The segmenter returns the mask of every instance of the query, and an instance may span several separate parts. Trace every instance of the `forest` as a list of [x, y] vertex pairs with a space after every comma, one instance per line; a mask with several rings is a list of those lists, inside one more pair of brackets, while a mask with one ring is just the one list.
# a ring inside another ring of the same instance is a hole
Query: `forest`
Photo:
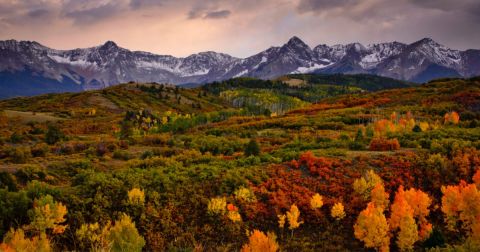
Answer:
[[192, 88], [153, 83], [128, 83], [94, 91], [22, 97], [0, 101], [0, 251], [326, 251], [480, 251], [480, 78], [460, 79], [441, 79], [418, 85], [365, 75], [340, 76], [292, 75], [269, 81], [246, 78], [239, 78]]

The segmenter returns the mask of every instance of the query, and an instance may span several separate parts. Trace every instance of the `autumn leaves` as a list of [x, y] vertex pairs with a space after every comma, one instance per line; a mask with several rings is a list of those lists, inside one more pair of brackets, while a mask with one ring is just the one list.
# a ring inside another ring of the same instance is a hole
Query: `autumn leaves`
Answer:
[[[241, 252], [276, 252], [279, 248], [278, 244], [276, 241], [276, 236], [273, 232], [268, 232], [267, 235], [262, 232], [258, 230], [254, 230], [251, 234], [250, 232], [248, 243], [243, 245]], [[280, 229], [284, 229], [288, 222], [288, 228], [291, 232], [293, 237], [293, 231], [298, 228], [305, 222], [300, 221], [300, 211], [296, 204], [292, 204], [289, 210], [284, 214], [277, 215], [278, 219], [278, 225]], [[331, 216], [337, 220], [342, 220], [345, 216], [344, 208], [342, 203], [337, 203], [332, 207]], [[319, 210], [323, 205], [323, 197], [317, 193], [311, 197], [310, 202], [310, 206], [312, 210]]]
[[[364, 177], [355, 181], [354, 188], [357, 193], [367, 196], [369, 190], [371, 200], [366, 209], [361, 212], [354, 227], [354, 232], [357, 239], [362, 240], [367, 248], [374, 248], [379, 251], [389, 251], [390, 236], [396, 236], [396, 246], [403, 251], [413, 249], [416, 242], [426, 240], [432, 232], [432, 225], [427, 219], [430, 213], [432, 200], [425, 192], [412, 188], [406, 191], [401, 185], [397, 190], [394, 200], [390, 207], [390, 217], [387, 221], [384, 213], [388, 204], [388, 195], [384, 190], [380, 178], [370, 170]], [[480, 170], [477, 171], [473, 178], [474, 183], [468, 184], [463, 180], [457, 185], [442, 187], [441, 211], [444, 215], [447, 226], [451, 231], [465, 231], [468, 235], [467, 241], [478, 244], [480, 240], [480, 191], [478, 187], [480, 176]], [[378, 183], [370, 190], [374, 182]]]
[[[238, 207], [231, 203], [227, 203], [226, 197], [218, 197], [210, 199], [208, 203], [207, 209], [207, 213], [213, 216], [226, 216], [230, 221], [235, 222], [241, 222], [242, 220]], [[234, 197], [237, 201], [249, 203], [256, 202], [256, 198], [254, 193], [248, 188], [245, 187], [241, 187], [234, 191]]]
[[390, 245], [390, 235], [396, 235], [396, 245], [401, 250], [412, 250], [415, 242], [428, 238], [432, 230], [432, 225], [426, 220], [430, 212], [429, 208], [432, 202], [429, 196], [425, 193], [419, 190], [414, 189], [404, 190], [403, 186], [399, 187], [396, 193], [394, 201], [390, 207], [390, 218], [387, 220], [384, 213], [390, 204], [389, 199], [389, 194], [385, 192], [383, 182], [380, 177], [370, 170], [361, 178], [354, 181], [354, 189], [356, 193], [361, 195], [366, 199], [370, 199], [366, 209], [361, 212], [354, 227], [354, 232], [357, 239], [362, 240], [367, 248], [374, 248], [380, 251], [389, 251]]
[[467, 233], [472, 241], [480, 243], [480, 170], [477, 170], [473, 178], [474, 183], [468, 184], [463, 180], [457, 185], [445, 186], [441, 189], [443, 194], [442, 199], [442, 205], [441, 209], [445, 217], [447, 224], [447, 228], [452, 231], [463, 231]]
[[61, 225], [66, 221], [65, 216], [67, 213], [67, 208], [61, 203], [55, 201], [51, 195], [47, 195], [34, 200], [33, 209], [29, 210], [30, 224], [17, 229], [12, 228], [5, 236], [2, 243], [0, 245], [0, 251], [51, 251], [50, 240], [48, 236], [50, 234], [60, 234], [64, 232], [66, 225]]

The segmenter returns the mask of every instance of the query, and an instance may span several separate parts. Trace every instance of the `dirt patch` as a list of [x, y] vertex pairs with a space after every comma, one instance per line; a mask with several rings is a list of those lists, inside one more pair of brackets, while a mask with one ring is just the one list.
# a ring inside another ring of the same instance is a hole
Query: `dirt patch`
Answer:
[[29, 111], [25, 112], [23, 111], [5, 110], [5, 115], [10, 118], [16, 118], [20, 119], [23, 123], [30, 122], [46, 122], [50, 121], [53, 122], [61, 120], [63, 120], [62, 118], [56, 117], [51, 113], [37, 112]]
[[289, 86], [294, 87], [301, 87], [306, 85], [305, 81], [300, 79], [291, 79], [283, 81], [289, 85]]

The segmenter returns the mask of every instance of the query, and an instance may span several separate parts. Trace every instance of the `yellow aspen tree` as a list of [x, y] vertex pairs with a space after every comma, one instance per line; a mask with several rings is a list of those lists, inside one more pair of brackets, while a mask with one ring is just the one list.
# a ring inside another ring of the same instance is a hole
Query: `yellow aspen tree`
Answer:
[[354, 226], [354, 234], [356, 238], [364, 242], [366, 248], [373, 248], [379, 251], [389, 251], [389, 226], [381, 208], [375, 207], [375, 204], [370, 202], [364, 210], [360, 213]]
[[398, 246], [401, 250], [411, 250], [415, 242], [419, 240], [418, 230], [417, 225], [414, 218], [414, 211], [407, 201], [405, 197], [406, 193], [401, 185], [395, 196], [394, 202], [391, 206], [391, 215], [389, 221], [390, 227], [392, 231], [399, 230], [396, 242]]
[[376, 207], [378, 207], [382, 209], [386, 209], [388, 207], [389, 203], [389, 197], [388, 193], [385, 192], [385, 187], [384, 189], [383, 183], [377, 183], [373, 188], [371, 191], [371, 202], [373, 202], [374, 203]]
[[16, 230], [12, 229], [4, 236], [3, 242], [0, 246], [0, 251], [6, 251], [4, 252], [11, 251], [26, 252], [30, 251], [41, 252], [48, 252], [52, 251], [51, 244], [45, 233], [41, 233], [39, 236], [35, 236], [31, 238], [25, 237], [24, 230], [20, 228]]
[[323, 205], [323, 197], [319, 194], [317, 193], [311, 197], [310, 202], [311, 209], [313, 210], [321, 208]]
[[116, 221], [114, 225], [110, 230], [108, 235], [108, 239], [112, 245], [111, 246], [111, 251], [116, 252], [130, 251], [134, 252], [136, 251], [140, 252], [145, 245], [145, 241], [143, 237], [139, 233], [135, 226], [135, 224], [128, 215], [124, 214]]
[[425, 240], [430, 236], [432, 229], [432, 225], [428, 222], [427, 218], [430, 213], [429, 208], [432, 202], [431, 198], [423, 191], [412, 188], [408, 189], [410, 190], [405, 191], [405, 198], [409, 205], [413, 211], [413, 216], [416, 220], [419, 228], [419, 236], [421, 240]]
[[47, 195], [37, 199], [35, 199], [33, 209], [29, 210], [29, 214], [31, 221], [29, 227], [42, 233], [43, 233], [48, 229], [52, 229], [55, 234], [63, 233], [67, 225], [59, 225], [65, 221], [65, 216], [67, 213], [67, 208], [61, 203], [55, 202], [51, 195]]
[[366, 200], [370, 199], [371, 194], [371, 190], [378, 184], [381, 183], [383, 186], [383, 182], [382, 180], [373, 170], [369, 170], [365, 175], [358, 179], [355, 179], [353, 185], [354, 192], [361, 196]]
[[346, 215], [344, 209], [344, 205], [340, 202], [334, 204], [331, 210], [331, 216], [337, 220], [338, 221], [342, 220]]
[[413, 248], [414, 243], [418, 241], [419, 239], [418, 231], [417, 226], [413, 217], [413, 213], [402, 216], [400, 222], [400, 229], [398, 233], [396, 242], [401, 251], [412, 250]]
[[96, 251], [110, 251], [111, 244], [108, 240], [108, 236], [111, 228], [111, 223], [109, 222], [101, 227], [97, 222], [92, 224], [82, 224], [80, 228], [75, 233], [80, 243], [79, 245], [83, 250]]
[[419, 125], [420, 129], [421, 127], [422, 132], [423, 132], [427, 131], [430, 127], [430, 126], [428, 122], [420, 122]]
[[245, 187], [241, 187], [234, 191], [235, 198], [238, 200], [241, 200], [247, 202], [254, 202], [257, 200], [254, 193], [248, 188]]
[[227, 217], [233, 222], [241, 222], [242, 220], [241, 216], [238, 211], [230, 211], [227, 213]]
[[295, 204], [292, 204], [290, 209], [291, 210], [287, 211], [286, 215], [289, 225], [289, 229], [293, 231], [295, 229], [299, 227], [303, 222], [301, 221], [299, 221], [300, 212], [298, 208]]
[[134, 188], [129, 191], [128, 192], [128, 202], [133, 205], [143, 205], [145, 201], [145, 196], [144, 191], [138, 188]]
[[279, 247], [278, 243], [276, 241], [276, 237], [273, 233], [269, 233], [266, 235], [262, 232], [258, 230], [254, 230], [250, 236], [249, 237], [249, 241], [248, 243], [243, 245], [241, 251], [242, 252], [274, 252], [278, 251]]
[[284, 214], [282, 215], [277, 215], [278, 219], [279, 228], [282, 228], [283, 229], [285, 225], [286, 221], [286, 215]]
[[207, 208], [208, 213], [212, 215], [221, 215], [225, 214], [227, 209], [226, 208], [227, 204], [226, 199], [225, 197], [218, 197], [216, 198], [211, 198], [209, 202]]

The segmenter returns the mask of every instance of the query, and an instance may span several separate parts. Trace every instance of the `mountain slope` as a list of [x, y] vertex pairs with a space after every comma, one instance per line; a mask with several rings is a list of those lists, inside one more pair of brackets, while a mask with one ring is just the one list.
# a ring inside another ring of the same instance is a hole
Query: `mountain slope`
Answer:
[[219, 81], [241, 76], [268, 79], [276, 78], [285, 74], [318, 73], [343, 73], [350, 74], [365, 73], [418, 82], [422, 82], [441, 77], [467, 77], [480, 75], [480, 50], [472, 50], [462, 51], [450, 49], [430, 39], [423, 39], [409, 45], [397, 42], [374, 44], [365, 46], [359, 43], [332, 46], [322, 45], [311, 48], [297, 37], [292, 37], [287, 43], [279, 47], [273, 47], [247, 58], [241, 59], [225, 54], [213, 52], [203, 52], [183, 58], [179, 58], [168, 55], [160, 55], [139, 51], [131, 51], [120, 47], [111, 40], [100, 46], [82, 49], [66, 50], [57, 50], [46, 47], [36, 42], [8, 40], [0, 42], [0, 98], [24, 95], [32, 95], [44, 93], [97, 89], [131, 81], [182, 84], [195, 84]]

